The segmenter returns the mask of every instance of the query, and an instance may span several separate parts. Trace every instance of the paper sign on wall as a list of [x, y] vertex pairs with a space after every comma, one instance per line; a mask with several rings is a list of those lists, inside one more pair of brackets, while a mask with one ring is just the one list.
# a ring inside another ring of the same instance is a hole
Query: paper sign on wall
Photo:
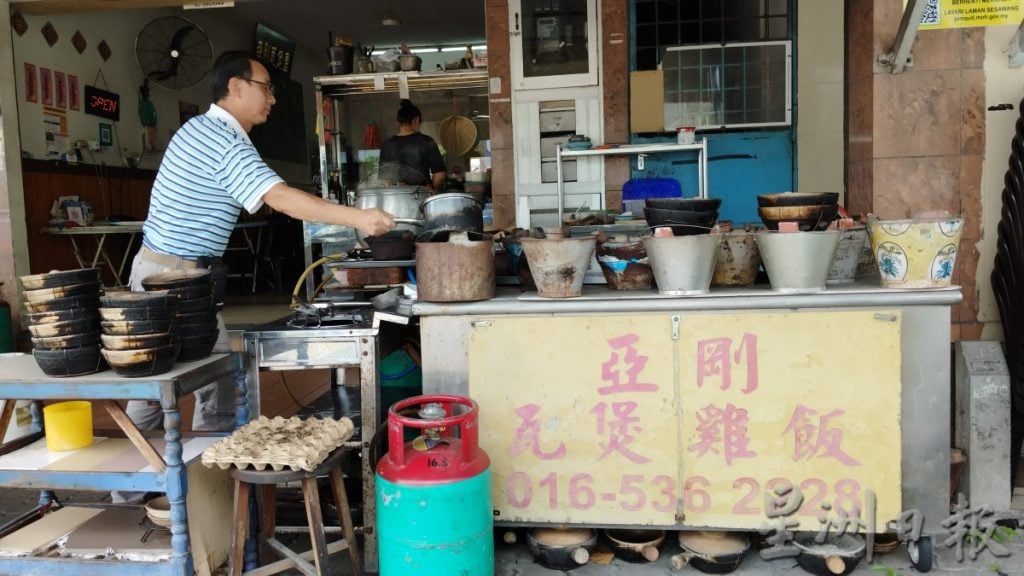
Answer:
[[[1018, 25], [1024, 16], [1024, 0], [956, 0], [952, 2], [936, 0], [919, 0], [925, 2], [920, 29], [925, 30], [1004, 25]], [[904, 7], [908, 3], [904, 0]]]

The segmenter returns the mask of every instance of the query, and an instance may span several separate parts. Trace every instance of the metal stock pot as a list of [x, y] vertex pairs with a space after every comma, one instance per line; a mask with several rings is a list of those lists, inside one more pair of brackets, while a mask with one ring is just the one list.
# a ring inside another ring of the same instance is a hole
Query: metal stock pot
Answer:
[[[357, 190], [356, 206], [361, 209], [378, 208], [387, 212], [401, 222], [396, 226], [396, 230], [409, 230], [418, 234], [423, 226], [415, 223], [419, 221], [420, 202], [426, 191], [420, 186], [391, 186], [376, 188], [364, 188]], [[357, 229], [357, 237], [361, 240], [366, 236]]]
[[483, 229], [483, 203], [472, 194], [460, 193], [447, 193], [427, 197], [420, 206], [424, 222], [424, 234], [445, 231], [465, 231], [481, 233]]

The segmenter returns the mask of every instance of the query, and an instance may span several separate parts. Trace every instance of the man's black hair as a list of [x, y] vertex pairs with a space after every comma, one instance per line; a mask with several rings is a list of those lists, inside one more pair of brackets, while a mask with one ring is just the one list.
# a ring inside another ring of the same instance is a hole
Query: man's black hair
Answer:
[[211, 74], [212, 102], [217, 102], [228, 95], [228, 85], [231, 78], [251, 78], [252, 70], [251, 63], [254, 59], [250, 53], [242, 50], [233, 50], [222, 53], [217, 59], [212, 67]]

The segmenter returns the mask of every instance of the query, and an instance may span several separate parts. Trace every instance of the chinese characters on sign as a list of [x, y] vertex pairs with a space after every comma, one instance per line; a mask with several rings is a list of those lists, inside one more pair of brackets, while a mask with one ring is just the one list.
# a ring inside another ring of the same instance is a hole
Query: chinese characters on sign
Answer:
[[264, 64], [272, 73], [277, 72], [282, 74], [286, 77], [290, 75], [295, 49], [295, 43], [283, 35], [258, 22], [254, 36], [253, 52], [258, 60]]
[[[664, 316], [503, 319], [475, 333], [470, 349], [470, 395], [497, 411], [481, 414], [481, 444], [492, 457], [496, 510], [502, 519], [546, 522], [636, 523], [759, 529], [769, 508], [763, 494], [786, 487], [800, 496], [795, 510], [784, 518], [792, 530], [820, 530], [824, 513], [831, 515], [827, 530], [863, 530], [859, 517], [868, 483], [881, 494], [879, 518], [894, 518], [900, 509], [899, 390], [899, 323], [876, 321], [873, 313], [856, 311], [790, 315], [766, 313], [686, 316], [679, 321], [678, 338], [673, 341]], [[495, 387], [493, 366], [508, 365], [503, 355], [512, 345], [520, 359]], [[859, 367], [857, 359], [866, 356], [876, 359], [871, 369]], [[840, 335], [820, 327], [831, 322], [845, 327]], [[858, 401], [866, 393], [877, 400], [869, 407]], [[852, 338], [865, 344], [854, 351], [848, 344]], [[846, 386], [834, 385], [840, 371]]]

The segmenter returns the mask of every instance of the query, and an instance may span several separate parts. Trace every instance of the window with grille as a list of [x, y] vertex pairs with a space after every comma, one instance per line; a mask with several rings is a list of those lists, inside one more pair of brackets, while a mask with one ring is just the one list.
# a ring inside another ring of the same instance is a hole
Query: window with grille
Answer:
[[633, 0], [634, 12], [634, 38], [636, 53], [635, 70], [655, 70], [664, 49], [671, 46], [791, 40], [790, 0]]
[[664, 76], [664, 127], [694, 126], [700, 129], [782, 126], [791, 124], [791, 46], [789, 41], [776, 42], [742, 43], [727, 45], [666, 47], [662, 60]]
[[791, 50], [791, 0], [633, 0], [635, 70], [663, 69], [665, 88], [664, 127], [693, 126], [703, 129], [784, 126], [791, 124], [792, 55]]

